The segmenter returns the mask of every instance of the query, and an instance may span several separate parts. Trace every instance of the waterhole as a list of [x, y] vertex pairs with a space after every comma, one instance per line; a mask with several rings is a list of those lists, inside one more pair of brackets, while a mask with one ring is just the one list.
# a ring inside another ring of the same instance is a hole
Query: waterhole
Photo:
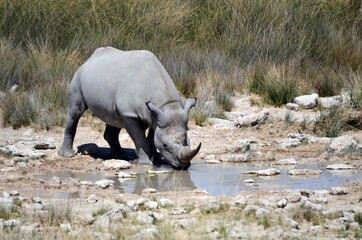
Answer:
[[[295, 189], [315, 190], [320, 189], [326, 189], [343, 184], [345, 182], [362, 179], [362, 171], [357, 169], [353, 170], [337, 170], [333, 171], [327, 170], [325, 164], [319, 164], [299, 165], [291, 167], [277, 167], [281, 172], [281, 174], [267, 177], [260, 177], [243, 174], [245, 171], [259, 169], [254, 166], [246, 164], [218, 164], [214, 165], [201, 162], [196, 162], [191, 165], [188, 171], [172, 171], [165, 174], [149, 175], [146, 168], [138, 167], [134, 168], [130, 171], [140, 173], [136, 178], [126, 179], [120, 179], [116, 176], [101, 172], [93, 173], [77, 173], [65, 170], [61, 171], [50, 171], [43, 174], [39, 177], [47, 181], [56, 176], [64, 180], [69, 177], [94, 182], [103, 179], [115, 180], [115, 187], [122, 192], [135, 193], [140, 194], [144, 188], [155, 188], [158, 192], [192, 190], [197, 188], [206, 190], [210, 194], [214, 196], [224, 195], [235, 196], [238, 192], [243, 191], [272, 190]], [[313, 176], [292, 176], [287, 174], [290, 169], [304, 168], [321, 170], [321, 174]], [[77, 197], [75, 196], [69, 196], [65, 193], [59, 196], [60, 198]], [[253, 179], [254, 183], [249, 184], [243, 183], [247, 179]], [[155, 168], [152, 170], [164, 170], [164, 168]]]

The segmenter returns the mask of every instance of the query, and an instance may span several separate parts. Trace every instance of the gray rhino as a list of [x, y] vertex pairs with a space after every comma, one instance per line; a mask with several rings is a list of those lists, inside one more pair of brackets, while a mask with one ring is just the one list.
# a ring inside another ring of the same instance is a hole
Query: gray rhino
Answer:
[[[110, 47], [96, 49], [92, 55], [76, 72], [71, 82], [69, 90], [70, 102], [63, 142], [58, 152], [59, 156], [74, 157], [73, 143], [78, 122], [85, 110], [89, 108], [93, 114], [106, 123], [104, 138], [109, 144], [112, 156], [128, 160], [128, 155], [119, 142], [120, 129], [125, 128], [135, 144], [137, 155], [141, 163], [153, 162], [155, 165], [161, 158], [160, 153], [168, 163], [177, 169], [187, 169], [190, 165], [190, 161], [194, 158], [201, 148], [201, 142], [196, 149], [192, 150], [187, 136], [189, 112], [196, 103], [196, 98], [187, 98], [183, 104], [174, 84], [163, 66], [151, 52], [143, 50], [131, 51], [123, 51]], [[145, 131], [149, 129], [146, 137]]]

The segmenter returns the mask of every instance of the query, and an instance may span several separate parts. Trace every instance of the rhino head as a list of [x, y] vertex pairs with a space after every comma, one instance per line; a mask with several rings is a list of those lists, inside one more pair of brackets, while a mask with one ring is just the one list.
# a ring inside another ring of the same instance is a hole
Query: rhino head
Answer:
[[173, 107], [167, 108], [163, 111], [159, 109], [150, 102], [146, 103], [149, 109], [157, 119], [157, 125], [155, 128], [154, 142], [157, 149], [170, 165], [177, 169], [188, 169], [191, 164], [191, 161], [199, 151], [201, 147], [201, 142], [195, 150], [191, 150], [189, 140], [187, 136], [189, 112], [192, 107], [196, 104], [196, 98], [187, 98], [182, 109], [177, 102]]

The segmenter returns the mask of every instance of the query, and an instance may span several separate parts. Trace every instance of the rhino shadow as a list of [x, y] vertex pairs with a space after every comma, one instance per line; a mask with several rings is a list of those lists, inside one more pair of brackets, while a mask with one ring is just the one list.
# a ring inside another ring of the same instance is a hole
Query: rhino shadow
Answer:
[[[125, 159], [124, 159], [112, 156], [110, 147], [98, 147], [98, 145], [93, 143], [88, 143], [80, 145], [77, 148], [77, 154], [86, 155], [88, 155], [92, 157], [92, 158], [105, 160], [116, 159], [127, 160]], [[129, 158], [127, 161], [133, 161], [137, 159], [138, 159], [135, 149], [129, 148], [121, 148], [128, 154]]]

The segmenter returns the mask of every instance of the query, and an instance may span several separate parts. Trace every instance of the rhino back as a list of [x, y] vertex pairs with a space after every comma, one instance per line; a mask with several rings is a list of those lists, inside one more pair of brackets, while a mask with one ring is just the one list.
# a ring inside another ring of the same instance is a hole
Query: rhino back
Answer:
[[79, 70], [79, 80], [83, 97], [87, 105], [93, 113], [107, 123], [115, 126], [122, 127], [122, 117], [135, 117], [150, 123], [151, 119], [149, 111], [144, 103], [150, 101], [159, 108], [169, 102], [179, 102], [181, 107], [181, 101], [178, 93], [170, 77], [162, 65], [154, 55], [150, 52], [142, 50], [134, 51], [123, 51], [110, 47], [98, 49]]

